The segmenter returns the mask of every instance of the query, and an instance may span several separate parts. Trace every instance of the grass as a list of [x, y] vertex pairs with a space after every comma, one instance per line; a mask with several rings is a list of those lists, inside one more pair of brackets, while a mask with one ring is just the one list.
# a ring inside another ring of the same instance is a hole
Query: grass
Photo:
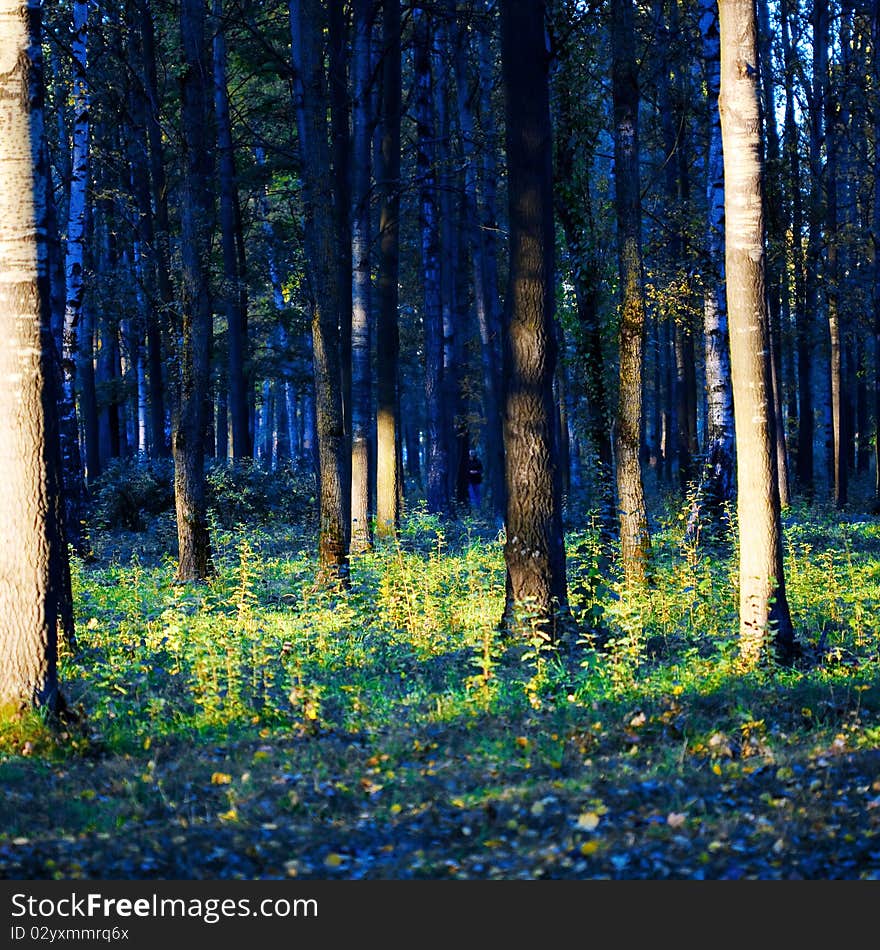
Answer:
[[[61, 658], [66, 699], [82, 716], [79, 727], [59, 736], [36, 717], [0, 728], [0, 876], [47, 877], [876, 877], [880, 869], [880, 691], [877, 684], [880, 525], [873, 519], [846, 520], [827, 512], [793, 510], [785, 523], [788, 592], [804, 657], [795, 667], [741, 671], [736, 640], [736, 569], [731, 550], [683, 543], [683, 524], [673, 509], [654, 533], [654, 581], [636, 597], [600, 567], [598, 537], [591, 527], [570, 531], [567, 540], [572, 608], [582, 638], [558, 651], [534, 641], [511, 645], [497, 635], [505, 585], [501, 538], [478, 520], [446, 525], [418, 510], [409, 516], [397, 541], [353, 560], [351, 590], [331, 593], [316, 586], [311, 538], [288, 526], [215, 527], [217, 575], [206, 585], [176, 585], [173, 562], [156, 539], [112, 531], [95, 537], [96, 560], [73, 565], [79, 654]], [[603, 629], [601, 650], [590, 634]]]

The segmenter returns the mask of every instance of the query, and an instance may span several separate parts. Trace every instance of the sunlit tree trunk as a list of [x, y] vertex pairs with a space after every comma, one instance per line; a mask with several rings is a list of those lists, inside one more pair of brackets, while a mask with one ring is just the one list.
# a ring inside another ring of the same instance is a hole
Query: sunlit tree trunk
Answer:
[[401, 19], [400, 0], [383, 0], [383, 18], [381, 150], [377, 177], [380, 194], [378, 290], [379, 302], [377, 325], [377, 420], [376, 533], [381, 536], [394, 534], [400, 522], [401, 471], [400, 448], [400, 406], [398, 372], [399, 354], [398, 312], [400, 181], [401, 90]]
[[504, 436], [507, 492], [506, 595], [504, 622], [508, 629], [528, 629], [533, 624], [552, 639], [557, 635], [567, 606], [566, 566], [561, 507], [561, 485], [555, 431], [553, 384], [557, 355], [554, 325], [555, 277], [552, 172], [552, 142], [549, 102], [548, 59], [544, 42], [544, 4], [538, 0], [503, 0], [501, 7], [502, 62], [506, 109], [506, 140], [510, 234], [510, 269], [503, 330], [505, 391]]
[[69, 589], [65, 581], [68, 569], [61, 490], [61, 465], [49, 300], [49, 280], [45, 222], [48, 170], [43, 142], [43, 86], [41, 44], [41, 13], [39, 1], [1, 0], [0, 11], [0, 303], [3, 344], [0, 348], [0, 515], [0, 714], [8, 716], [38, 705], [55, 712], [61, 704], [57, 674], [58, 627], [69, 607], [64, 601]]
[[618, 505], [622, 563], [627, 584], [640, 584], [646, 580], [650, 543], [641, 466], [642, 418], [642, 377], [645, 310], [642, 268], [638, 121], [639, 91], [636, 72], [632, 0], [611, 0], [612, 92], [614, 113], [615, 199], [618, 232], [617, 237], [621, 292], [620, 311], [620, 361], [616, 435]]
[[184, 176], [181, 209], [181, 342], [178, 401], [176, 406], [172, 441], [175, 475], [174, 480], [179, 551], [177, 577], [181, 581], [203, 581], [212, 571], [212, 554], [208, 527], [204, 469], [212, 311], [208, 272], [208, 260], [212, 214], [208, 186], [207, 122], [209, 67], [205, 37], [205, 11], [201, 0], [181, 0], [180, 25], [183, 55], [183, 69], [180, 81]]
[[755, 0], [720, 0], [721, 79], [719, 105], [722, 126], [725, 180], [725, 257], [737, 452], [737, 505], [740, 559], [739, 578], [740, 649], [743, 662], [749, 668], [759, 661], [772, 636], [780, 658], [790, 659], [795, 641], [785, 590], [780, 505], [777, 479], [768, 320], [765, 285], [763, 169], [757, 59], [757, 30]]

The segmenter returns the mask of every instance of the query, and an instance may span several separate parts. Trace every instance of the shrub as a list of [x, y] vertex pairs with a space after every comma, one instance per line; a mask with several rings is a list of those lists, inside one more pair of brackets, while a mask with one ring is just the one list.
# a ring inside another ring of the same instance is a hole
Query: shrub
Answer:
[[174, 505], [173, 480], [173, 463], [165, 459], [142, 460], [133, 458], [111, 460], [95, 485], [92, 496], [91, 519], [93, 526], [104, 529], [125, 529], [133, 531], [144, 531], [152, 517], [172, 509]]

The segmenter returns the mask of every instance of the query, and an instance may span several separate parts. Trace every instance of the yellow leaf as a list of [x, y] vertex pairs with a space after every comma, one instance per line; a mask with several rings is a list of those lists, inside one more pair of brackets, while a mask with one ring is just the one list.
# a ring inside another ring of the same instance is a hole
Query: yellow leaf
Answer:
[[720, 765], [717, 762], [712, 765], [712, 772], [717, 775], [722, 775], [722, 770]]
[[580, 847], [580, 851], [583, 856], [589, 856], [597, 852], [601, 845], [600, 841], [596, 839], [584, 842]]
[[233, 805], [227, 812], [221, 813], [217, 816], [223, 821], [238, 821], [238, 815], [237, 810]]
[[232, 783], [232, 777], [229, 773], [214, 772], [211, 777], [211, 785], [224, 785]]
[[325, 858], [324, 863], [326, 867], [332, 868], [336, 868], [343, 864], [345, 860], [345, 857], [335, 852], [330, 852]]
[[396, 802], [391, 805], [389, 810], [391, 814], [399, 814], [402, 810], [402, 806]]
[[592, 831], [600, 824], [600, 816], [594, 812], [583, 812], [578, 818], [576, 824], [577, 828], [581, 830]]

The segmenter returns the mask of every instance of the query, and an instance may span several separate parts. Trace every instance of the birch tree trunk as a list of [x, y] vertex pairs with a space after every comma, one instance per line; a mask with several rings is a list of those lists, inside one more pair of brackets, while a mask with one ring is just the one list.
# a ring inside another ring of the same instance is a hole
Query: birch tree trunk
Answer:
[[76, 376], [79, 326], [81, 321], [85, 270], [85, 250], [87, 231], [87, 205], [90, 172], [89, 155], [90, 111], [87, 56], [89, 21], [89, 0], [77, 0], [73, 5], [72, 67], [73, 75], [71, 97], [73, 106], [71, 179], [68, 208], [65, 262], [65, 303], [61, 358], [62, 368], [62, 389], [59, 419], [65, 491], [67, 540], [79, 551], [83, 550], [82, 524], [85, 517], [86, 489], [83, 475], [77, 414]]
[[360, 553], [372, 548], [372, 531], [370, 521], [370, 503], [372, 491], [369, 457], [369, 444], [371, 409], [371, 284], [370, 217], [371, 140], [369, 123], [370, 111], [371, 36], [373, 13], [373, 0], [354, 0], [352, 78], [353, 104], [352, 169], [352, 236], [351, 251], [352, 327], [351, 332], [352, 378], [351, 428], [352, 434], [351, 477], [351, 551]]
[[758, 82], [756, 0], [720, 0], [721, 73], [719, 106], [723, 139], [725, 186], [725, 257], [737, 452], [737, 503], [740, 560], [739, 579], [740, 650], [744, 667], [752, 668], [761, 660], [772, 636], [780, 659], [791, 660], [795, 644], [785, 589], [780, 508], [777, 474], [765, 276], [762, 143]]
[[701, 0], [700, 21], [707, 88], [709, 126], [707, 168], [707, 217], [705, 239], [704, 345], [707, 406], [707, 439], [706, 460], [701, 489], [701, 501], [710, 507], [712, 523], [719, 523], [725, 505], [733, 500], [735, 493], [733, 396], [731, 387], [729, 335], [724, 278], [724, 169], [720, 117], [717, 106], [720, 89], [720, 54], [717, 0]]
[[48, 170], [43, 142], [43, 92], [40, 3], [3, 0], [0, 4], [0, 320], [4, 343], [0, 350], [0, 475], [4, 489], [0, 494], [0, 715], [11, 716], [38, 705], [56, 712], [62, 704], [57, 675], [58, 627], [70, 605], [66, 605], [68, 568], [61, 489], [61, 465], [50, 312], [46, 217]]

